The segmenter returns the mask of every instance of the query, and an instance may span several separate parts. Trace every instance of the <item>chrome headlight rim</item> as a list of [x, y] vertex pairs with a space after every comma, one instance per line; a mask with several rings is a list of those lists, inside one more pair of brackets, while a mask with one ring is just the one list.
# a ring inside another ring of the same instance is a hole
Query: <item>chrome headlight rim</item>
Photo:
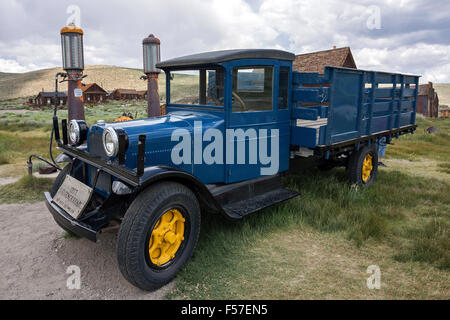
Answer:
[[[118, 135], [116, 131], [113, 127], [107, 127], [103, 132], [103, 138], [102, 136], [103, 145], [105, 152], [108, 157], [113, 157], [117, 155], [119, 150], [119, 140]], [[109, 150], [106, 143], [106, 139], [108, 134], [111, 135], [112, 145], [113, 146], [112, 150]]]
[[69, 127], [68, 131], [69, 135], [69, 140], [71, 144], [75, 145], [79, 143], [81, 135], [80, 134], [80, 126], [77, 120], [71, 120], [69, 123]]

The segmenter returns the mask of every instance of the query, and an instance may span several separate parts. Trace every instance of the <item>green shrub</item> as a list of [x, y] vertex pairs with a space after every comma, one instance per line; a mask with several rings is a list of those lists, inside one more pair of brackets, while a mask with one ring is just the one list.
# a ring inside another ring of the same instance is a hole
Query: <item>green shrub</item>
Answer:
[[0, 203], [16, 203], [31, 202], [42, 201], [44, 198], [43, 193], [50, 190], [53, 183], [53, 179], [43, 178], [37, 178], [33, 176], [24, 175], [19, 181], [14, 183], [0, 186]]

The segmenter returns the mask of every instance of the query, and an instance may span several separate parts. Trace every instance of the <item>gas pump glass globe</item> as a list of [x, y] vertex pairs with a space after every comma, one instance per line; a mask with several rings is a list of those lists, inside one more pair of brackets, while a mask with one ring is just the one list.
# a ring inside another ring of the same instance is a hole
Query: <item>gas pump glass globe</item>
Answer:
[[152, 34], [143, 40], [143, 61], [144, 73], [159, 73], [160, 69], [156, 68], [156, 64], [160, 61], [160, 40]]
[[61, 29], [62, 60], [63, 64], [63, 69], [68, 70], [84, 70], [83, 44], [83, 33], [82, 29], [72, 24]]

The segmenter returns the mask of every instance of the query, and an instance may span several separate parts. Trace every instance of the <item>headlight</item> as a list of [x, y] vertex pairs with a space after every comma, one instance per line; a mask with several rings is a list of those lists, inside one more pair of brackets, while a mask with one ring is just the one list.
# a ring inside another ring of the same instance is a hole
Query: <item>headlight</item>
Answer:
[[70, 143], [73, 145], [78, 145], [82, 143], [86, 140], [88, 129], [88, 127], [85, 121], [79, 120], [71, 120], [69, 123], [69, 128], [68, 130]]
[[118, 152], [119, 148], [119, 141], [118, 136], [116, 132], [113, 127], [107, 127], [103, 133], [103, 143], [104, 149], [107, 155], [107, 156], [112, 157], [116, 156]]

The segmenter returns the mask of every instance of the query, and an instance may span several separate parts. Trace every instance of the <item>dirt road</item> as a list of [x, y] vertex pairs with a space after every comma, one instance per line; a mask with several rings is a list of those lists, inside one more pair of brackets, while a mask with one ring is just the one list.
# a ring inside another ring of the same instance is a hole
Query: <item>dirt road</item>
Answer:
[[[127, 282], [122, 276], [117, 266], [115, 254], [116, 233], [100, 235], [100, 243], [95, 244], [85, 239], [68, 238], [64, 240], [64, 233], [54, 222], [44, 203], [40, 202], [33, 204], [22, 204], [0, 205], [0, 299], [162, 299], [167, 291], [172, 287], [173, 283], [157, 291], [149, 293], [139, 290]], [[71, 265], [76, 265], [80, 267], [81, 273], [81, 289], [68, 289], [66, 283], [70, 274], [66, 273], [67, 269]]]

